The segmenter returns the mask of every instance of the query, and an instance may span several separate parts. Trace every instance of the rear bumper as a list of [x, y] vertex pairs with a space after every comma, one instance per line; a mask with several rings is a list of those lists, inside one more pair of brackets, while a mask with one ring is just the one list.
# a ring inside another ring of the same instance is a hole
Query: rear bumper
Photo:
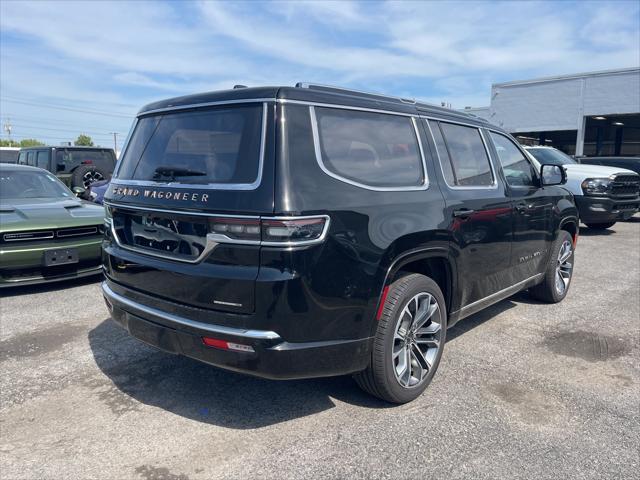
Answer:
[[604, 223], [621, 220], [626, 220], [635, 214], [638, 210], [640, 206], [640, 197], [635, 197], [623, 199], [615, 199], [603, 197], [575, 196], [575, 200], [579, 211], [580, 219], [583, 223]]
[[[102, 285], [103, 294], [113, 319], [139, 340], [170, 353], [183, 355], [218, 367], [271, 379], [294, 379], [348, 374], [362, 370], [367, 366], [371, 339], [345, 340], [289, 343], [274, 331], [235, 328], [200, 322], [144, 305], [114, 291], [106, 280]], [[203, 336], [251, 347], [253, 352], [225, 350], [204, 345]]]

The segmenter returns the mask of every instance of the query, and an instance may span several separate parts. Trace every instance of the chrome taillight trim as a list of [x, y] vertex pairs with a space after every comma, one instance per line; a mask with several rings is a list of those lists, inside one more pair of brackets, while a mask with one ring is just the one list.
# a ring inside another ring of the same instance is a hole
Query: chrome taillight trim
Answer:
[[[279, 220], [291, 220], [324, 219], [323, 229], [319, 237], [311, 240], [295, 241], [281, 241], [283, 242], [257, 240], [237, 239], [232, 238], [220, 233], [207, 233], [205, 247], [201, 254], [196, 259], [187, 259], [135, 247], [122, 243], [117, 234], [113, 220], [109, 218], [105, 218], [105, 226], [109, 228], [113, 239], [119, 247], [137, 253], [163, 259], [185, 263], [196, 264], [201, 262], [210, 255], [213, 250], [220, 244], [227, 244], [246, 245], [288, 248], [304, 247], [322, 243], [327, 237], [331, 221], [330, 215], [286, 216], [274, 216], [248, 217], [225, 215], [209, 214], [210, 217], [259, 219], [260, 221]], [[183, 212], [169, 211], [172, 213], [190, 215], [188, 212]], [[135, 210], [135, 207], [129, 207], [129, 209]]]

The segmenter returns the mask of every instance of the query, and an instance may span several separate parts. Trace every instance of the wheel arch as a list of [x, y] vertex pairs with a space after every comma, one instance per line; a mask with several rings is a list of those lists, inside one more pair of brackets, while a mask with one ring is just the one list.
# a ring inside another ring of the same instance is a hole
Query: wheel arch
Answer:
[[448, 249], [444, 247], [426, 247], [405, 252], [397, 256], [387, 268], [383, 283], [377, 293], [377, 298], [373, 331], [375, 331], [375, 327], [385, 301], [389, 285], [403, 273], [417, 273], [425, 275], [435, 281], [442, 291], [446, 302], [447, 312], [451, 312], [451, 306], [454, 298], [453, 294], [457, 280], [457, 273], [455, 264]]

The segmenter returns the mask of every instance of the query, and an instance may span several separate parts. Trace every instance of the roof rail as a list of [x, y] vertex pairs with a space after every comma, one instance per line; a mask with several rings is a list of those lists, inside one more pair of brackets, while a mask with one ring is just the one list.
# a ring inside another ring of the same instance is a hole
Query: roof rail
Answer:
[[387, 95], [379, 93], [366, 92], [364, 91], [336, 86], [302, 82], [298, 82], [295, 86], [297, 88], [303, 88], [321, 90], [333, 90], [341, 93], [354, 94], [360, 96], [376, 97], [385, 99], [386, 100], [397, 100], [403, 103], [410, 104], [417, 104], [415, 99], [404, 98]]

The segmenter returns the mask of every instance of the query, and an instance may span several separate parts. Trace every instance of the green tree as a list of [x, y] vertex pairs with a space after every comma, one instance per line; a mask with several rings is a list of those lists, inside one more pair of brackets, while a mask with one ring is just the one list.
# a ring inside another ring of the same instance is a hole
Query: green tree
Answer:
[[20, 145], [19, 143], [13, 140], [5, 139], [0, 139], [0, 147], [19, 147]]
[[94, 146], [94, 143], [90, 136], [84, 134], [80, 134], [73, 144], [76, 146]]
[[46, 144], [36, 139], [24, 139], [20, 141], [19, 146], [23, 148], [28, 147], [39, 146], [43, 146]]

